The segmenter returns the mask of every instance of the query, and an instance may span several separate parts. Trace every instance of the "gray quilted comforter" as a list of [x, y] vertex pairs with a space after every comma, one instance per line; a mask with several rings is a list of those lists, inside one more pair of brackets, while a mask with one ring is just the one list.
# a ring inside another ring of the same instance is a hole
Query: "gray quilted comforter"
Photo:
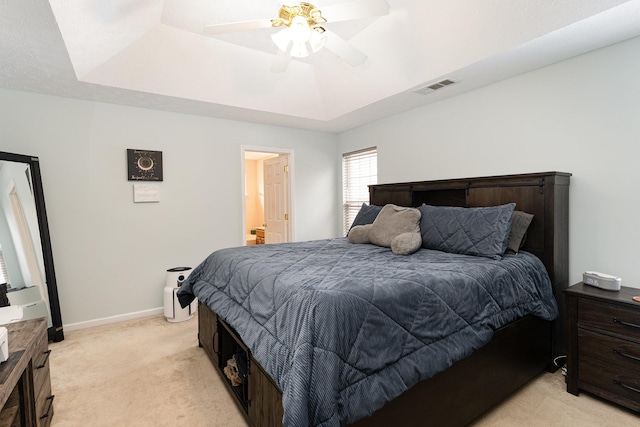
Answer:
[[411, 256], [395, 256], [389, 249], [366, 244], [355, 245], [343, 238], [297, 243], [232, 248], [216, 251], [194, 270], [179, 291], [179, 298], [183, 306], [196, 296], [231, 325], [237, 331], [256, 359], [277, 383], [283, 392], [284, 422], [285, 426], [336, 426], [353, 422], [372, 413], [419, 381], [433, 376], [487, 343], [497, 328], [530, 313], [551, 321], [557, 316], [557, 309], [548, 276], [540, 260], [525, 252], [498, 260], [421, 249]]

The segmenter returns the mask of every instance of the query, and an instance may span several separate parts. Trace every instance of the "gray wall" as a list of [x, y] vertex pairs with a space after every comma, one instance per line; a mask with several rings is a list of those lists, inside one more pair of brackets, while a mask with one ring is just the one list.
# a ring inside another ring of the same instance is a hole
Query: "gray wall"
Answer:
[[596, 270], [621, 276], [625, 286], [640, 287], [640, 271], [634, 269], [640, 253], [640, 231], [635, 219], [640, 208], [640, 193], [637, 186], [640, 163], [640, 58], [640, 38], [636, 38], [446, 100], [348, 131], [339, 136], [340, 153], [375, 145], [378, 147], [378, 178], [380, 183], [549, 171], [572, 172], [570, 192], [570, 281], [578, 282], [584, 270]]
[[[241, 145], [268, 146], [294, 150], [295, 209], [295, 240], [305, 240], [334, 237], [338, 228], [339, 196], [335, 194], [340, 165], [336, 135], [170, 113], [0, 89], [0, 150], [38, 156], [40, 160], [64, 324], [73, 324], [156, 309], [162, 306], [165, 269], [177, 266], [195, 266], [211, 252], [219, 248], [241, 245], [245, 238], [242, 222]], [[163, 152], [164, 182], [159, 183], [161, 201], [157, 203], [133, 203], [132, 182], [127, 181], [126, 148], [158, 150]]]

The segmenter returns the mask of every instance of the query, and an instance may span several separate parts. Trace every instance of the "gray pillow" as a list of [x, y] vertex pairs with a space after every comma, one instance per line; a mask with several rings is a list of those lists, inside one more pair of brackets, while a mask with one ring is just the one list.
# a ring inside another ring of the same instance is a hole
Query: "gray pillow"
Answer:
[[507, 253], [516, 255], [523, 246], [526, 239], [528, 228], [533, 218], [532, 214], [527, 213], [520, 211], [513, 211], [512, 223], [507, 246]]
[[361, 208], [354, 220], [349, 230], [354, 227], [359, 225], [363, 225], [372, 224], [381, 210], [383, 210], [381, 206], [372, 205], [368, 205], [363, 203]]
[[515, 203], [511, 203], [506, 205], [478, 208], [442, 207], [423, 204], [420, 208], [422, 214], [420, 226], [423, 241], [422, 246], [428, 249], [433, 249], [453, 253], [481, 256], [499, 259], [504, 255], [507, 245]]

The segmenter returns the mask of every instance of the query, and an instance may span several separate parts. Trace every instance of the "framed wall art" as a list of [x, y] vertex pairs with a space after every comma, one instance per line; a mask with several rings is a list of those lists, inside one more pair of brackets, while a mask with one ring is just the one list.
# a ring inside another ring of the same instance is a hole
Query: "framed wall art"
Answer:
[[127, 149], [128, 179], [130, 181], [163, 181], [162, 151], [156, 151], [133, 149]]

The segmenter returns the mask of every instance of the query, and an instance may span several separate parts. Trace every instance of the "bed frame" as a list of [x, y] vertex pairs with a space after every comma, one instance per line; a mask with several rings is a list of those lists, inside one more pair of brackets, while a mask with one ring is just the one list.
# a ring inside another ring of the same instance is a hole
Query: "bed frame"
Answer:
[[[386, 426], [400, 422], [404, 426], [459, 426], [466, 425], [504, 399], [544, 370], [554, 370], [553, 357], [566, 354], [563, 289], [568, 288], [568, 207], [570, 174], [554, 172], [376, 185], [370, 186], [370, 203], [381, 206], [388, 203], [417, 207], [424, 203], [432, 205], [472, 207], [492, 206], [512, 202], [517, 203], [515, 208], [535, 215], [529, 228], [524, 250], [533, 253], [542, 260], [550, 276], [560, 311], [560, 318], [552, 323], [528, 316], [497, 330], [491, 342], [439, 374], [417, 384], [370, 416], [352, 424], [359, 427]], [[199, 303], [199, 342], [224, 380], [250, 425], [257, 427], [282, 426], [282, 392], [252, 356], [235, 331], [206, 306]], [[245, 352], [248, 360], [248, 378], [241, 387], [233, 387], [222, 372], [227, 360], [238, 350]]]

